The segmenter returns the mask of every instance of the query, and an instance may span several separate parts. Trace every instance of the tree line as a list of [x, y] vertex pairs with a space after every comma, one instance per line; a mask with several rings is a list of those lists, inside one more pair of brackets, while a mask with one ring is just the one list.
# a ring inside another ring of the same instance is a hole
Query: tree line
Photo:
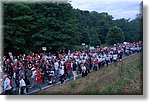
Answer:
[[79, 46], [83, 43], [90, 46], [100, 46], [103, 44], [111, 45], [117, 43], [121, 43], [125, 41], [128, 42], [135, 42], [143, 39], [142, 34], [142, 18], [139, 13], [136, 18], [132, 20], [123, 18], [114, 20], [112, 16], [105, 12], [99, 13], [95, 11], [91, 11], [91, 12], [78, 9], [74, 9], [69, 3], [64, 4], [54, 3], [3, 3], [3, 38], [4, 44], [3, 42], [4, 53], [12, 52], [17, 54], [18, 53], [24, 53], [37, 52], [41, 51], [41, 47], [46, 47], [48, 51], [52, 51], [57, 52], [63, 49], [75, 49], [75, 46]]

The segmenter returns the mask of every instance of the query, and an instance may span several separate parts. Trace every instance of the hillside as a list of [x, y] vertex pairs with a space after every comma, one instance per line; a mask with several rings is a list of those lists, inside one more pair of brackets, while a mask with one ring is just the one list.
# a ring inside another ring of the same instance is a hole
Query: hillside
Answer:
[[100, 95], [107, 94], [111, 95], [114, 94], [127, 94], [142, 95], [143, 93], [143, 84], [142, 80], [143, 80], [142, 74], [143, 70], [142, 59], [142, 54], [135, 54], [125, 59], [121, 62], [118, 62], [114, 64], [109, 65], [108, 67], [104, 67], [101, 69], [95, 72], [95, 71], [87, 75], [89, 76], [82, 78], [80, 77], [75, 81], [72, 80], [62, 85], [56, 85], [52, 87], [46, 89], [39, 92], [33, 93], [34, 94], [41, 95], [66, 94], [93, 94], [91, 95], [98, 94], [102, 94]]

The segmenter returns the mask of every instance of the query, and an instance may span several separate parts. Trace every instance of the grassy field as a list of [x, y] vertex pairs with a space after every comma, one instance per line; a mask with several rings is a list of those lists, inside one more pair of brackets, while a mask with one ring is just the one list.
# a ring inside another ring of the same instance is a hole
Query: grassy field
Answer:
[[142, 59], [143, 59], [141, 54], [135, 54], [125, 59], [121, 62], [118, 62], [107, 67], [103, 67], [103, 68], [97, 71], [91, 72], [93, 73], [88, 74], [88, 76], [83, 78], [81, 77], [80, 77], [75, 81], [72, 80], [62, 85], [55, 85], [54, 87], [48, 88], [39, 92], [34, 93], [32, 94], [43, 95], [48, 95], [65, 94], [74, 95], [78, 94], [83, 95], [83, 94], [88, 95], [88, 94], [93, 95], [99, 94], [100, 95], [112, 95], [119, 94], [138, 95], [142, 95], [143, 93], [143, 70]]

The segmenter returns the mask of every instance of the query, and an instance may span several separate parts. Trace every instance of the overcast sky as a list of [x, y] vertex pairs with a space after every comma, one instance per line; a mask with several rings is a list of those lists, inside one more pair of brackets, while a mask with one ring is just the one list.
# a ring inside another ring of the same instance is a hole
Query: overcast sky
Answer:
[[114, 17], [114, 19], [118, 19], [122, 18], [129, 19], [127, 18], [133, 19], [137, 16], [135, 15], [138, 14], [140, 9], [138, 8], [140, 7], [139, 4], [143, 1], [141, 0], [70, 0], [73, 7], [76, 8], [83, 10], [93, 11], [102, 12], [106, 12]]

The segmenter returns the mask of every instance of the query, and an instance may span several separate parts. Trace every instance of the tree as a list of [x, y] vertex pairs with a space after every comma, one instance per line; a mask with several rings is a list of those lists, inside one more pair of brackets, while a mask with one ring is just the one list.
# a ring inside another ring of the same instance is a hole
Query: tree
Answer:
[[4, 52], [7, 53], [9, 51], [13, 52], [18, 53], [29, 50], [27, 48], [27, 43], [29, 42], [25, 40], [29, 38], [27, 38], [30, 33], [31, 27], [32, 29], [32, 25], [31, 23], [33, 19], [32, 15], [31, 14], [32, 12], [30, 6], [22, 3], [16, 3], [18, 4], [12, 3], [5, 3], [3, 4], [4, 10], [4, 18], [3, 16], [4, 20], [3, 24], [4, 32]]
[[127, 41], [129, 38], [130, 40], [130, 42], [136, 42], [140, 40], [142, 41], [143, 37], [142, 39], [143, 32], [142, 28], [143, 24], [142, 19], [140, 15], [141, 14], [137, 14], [136, 18], [129, 22], [128, 31], [129, 36], [125, 36]]
[[75, 16], [74, 10], [70, 4], [69, 3], [65, 4], [47, 3], [41, 3], [43, 4], [35, 3], [30, 4], [26, 3], [5, 3], [3, 4], [4, 10], [4, 21], [3, 25], [4, 31], [4, 49], [5, 53], [9, 52], [10, 51], [14, 53], [29, 53], [30, 51], [34, 51], [39, 52], [43, 46], [47, 47], [48, 51], [49, 50], [55, 51], [56, 50], [68, 48], [72, 48], [74, 45], [79, 44], [80, 32], [79, 32]]
[[125, 18], [113, 20], [113, 24], [111, 25], [116, 26], [117, 26], [122, 29], [123, 33], [124, 31], [125, 41], [128, 42], [136, 42], [140, 40], [142, 41], [143, 37], [142, 38], [143, 33], [142, 28], [142, 24], [143, 24], [141, 15], [139, 14], [137, 14], [136, 18], [132, 20], [128, 19], [123, 19]]
[[115, 26], [111, 27], [113, 28], [110, 28], [108, 33], [106, 37], [106, 42], [108, 45], [112, 45], [117, 43], [121, 43], [124, 42], [125, 39], [122, 31], [119, 27]]
[[[48, 51], [52, 51], [56, 52], [61, 49], [74, 49], [74, 46], [80, 46], [83, 42], [87, 45], [95, 46], [99, 46], [101, 44], [105, 44], [107, 40], [107, 43], [110, 44], [116, 43], [126, 40], [124, 41], [133, 42], [140, 40], [142, 41], [142, 32], [143, 34], [142, 27], [142, 17], [139, 15], [134, 19], [130, 21], [125, 19], [121, 19], [113, 20], [113, 17], [106, 12], [98, 13], [100, 12], [75, 9], [69, 3], [63, 4], [55, 2], [53, 3], [3, 3], [3, 8], [4, 12], [3, 16], [4, 46], [4, 50], [5, 54], [10, 51], [13, 53], [20, 53], [39, 52], [43, 46], [46, 47]], [[116, 27], [112, 26], [118, 26], [116, 31]], [[118, 31], [118, 27], [120, 28]]]

